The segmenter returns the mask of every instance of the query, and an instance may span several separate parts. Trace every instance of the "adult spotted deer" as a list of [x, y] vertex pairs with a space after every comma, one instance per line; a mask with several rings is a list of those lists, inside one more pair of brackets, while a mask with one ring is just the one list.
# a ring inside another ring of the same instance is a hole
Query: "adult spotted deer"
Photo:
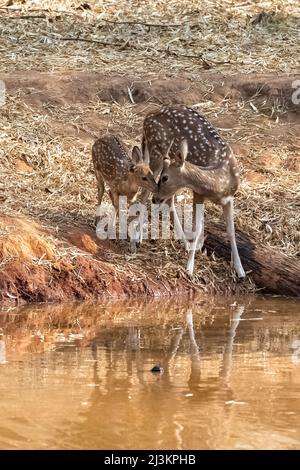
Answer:
[[[234, 266], [239, 277], [245, 277], [245, 273], [240, 260], [236, 243], [235, 235], [233, 209], [233, 197], [239, 185], [239, 173], [236, 161], [229, 146], [224, 142], [216, 131], [204, 117], [196, 111], [187, 107], [178, 105], [176, 106], [165, 106], [155, 113], [149, 114], [145, 119], [143, 129], [143, 146], [144, 160], [148, 162], [155, 177], [160, 174], [158, 185], [158, 191], [153, 197], [153, 202], [160, 203], [171, 199], [174, 209], [174, 194], [180, 189], [187, 187], [193, 191], [193, 199], [194, 215], [196, 207], [200, 205], [198, 221], [194, 220], [194, 230], [195, 236], [190, 250], [187, 268], [188, 272], [192, 275], [194, 268], [195, 250], [202, 247], [204, 242], [204, 200], [208, 199], [222, 206], [227, 226], [227, 230], [231, 245]], [[143, 198], [147, 198], [148, 194], [144, 192]]]
[[133, 203], [136, 199], [140, 188], [144, 188], [152, 192], [157, 191], [157, 185], [148, 164], [144, 164], [142, 153], [138, 147], [133, 147], [131, 159], [128, 150], [125, 145], [118, 136], [108, 134], [96, 140], [92, 148], [92, 158], [97, 181], [98, 193], [98, 205], [96, 213], [96, 226], [99, 221], [100, 209], [105, 187], [105, 182], [109, 187], [109, 194], [115, 210], [115, 219], [119, 211], [119, 196], [127, 196], [127, 203]]

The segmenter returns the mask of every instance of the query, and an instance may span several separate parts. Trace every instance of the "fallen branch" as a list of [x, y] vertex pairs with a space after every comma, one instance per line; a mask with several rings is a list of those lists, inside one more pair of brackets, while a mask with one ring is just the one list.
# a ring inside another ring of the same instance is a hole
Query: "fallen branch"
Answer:
[[[39, 12], [45, 12], [50, 13], [48, 14], [54, 13], [72, 16], [75, 15], [76, 17], [76, 13], [74, 12], [62, 10], [50, 9], [45, 9], [39, 8], [37, 9], [31, 9], [27, 10], [28, 13]], [[25, 10], [21, 8], [11, 8], [2, 6], [1, 5], [0, 10], [5, 10], [8, 12], [18, 12], [18, 11], [22, 12]]]
[[[262, 288], [265, 293], [275, 294], [279, 295], [300, 297], [300, 263], [299, 259], [286, 256], [278, 250], [258, 244], [245, 233], [237, 232], [237, 243], [242, 263], [245, 270], [255, 282], [256, 286]], [[220, 224], [208, 224], [206, 231], [207, 235], [205, 243], [208, 253], [215, 252], [217, 256], [222, 257], [230, 261], [231, 257], [230, 243], [226, 239], [226, 232], [225, 227]]]
[[[99, 40], [95, 39], [84, 38], [79, 36], [75, 37], [55, 37], [51, 36], [51, 39], [65, 41], [79, 41], [83, 42], [99, 44], [105, 46], [109, 46], [119, 48], [119, 51], [129, 48], [143, 52], [146, 52], [147, 50], [128, 43], [130, 42], [128, 40], [124, 43], [112, 43]], [[156, 49], [155, 52], [157, 53], [169, 55], [177, 57], [180, 57], [188, 59], [196, 59], [201, 60], [205, 69], [211, 69], [211, 64], [206, 61], [201, 54], [199, 55], [195, 55], [181, 54], [174, 51], [170, 51], [169, 49]], [[230, 63], [228, 62], [216, 62], [210, 61], [214, 64], [219, 64]]]
[[[171, 51], [168, 49], [167, 48], [167, 52], [170, 56], [171, 55], [178, 57], [182, 57], [185, 58], [202, 60], [202, 61], [204, 65], [207, 69], [211, 68], [211, 64], [205, 60], [202, 54], [196, 55], [183, 54], [175, 52], [176, 51]], [[219, 65], [228, 64], [231, 62], [229, 61], [216, 61], [210, 60], [211, 63], [215, 65]], [[160, 52], [164, 52], [162, 51], [157, 51]]]
[[1, 19], [10, 19], [8, 20], [15, 19], [47, 19], [47, 16], [45, 15], [21, 15], [17, 16], [6, 16]]
[[[139, 25], [151, 28], [151, 27], [158, 28], [166, 28], [164, 29], [171, 28], [176, 28], [185, 26], [182, 24], [160, 24], [150, 23], [131, 21], [115, 21], [103, 19], [103, 21], [110, 24], [121, 25], [128, 25], [132, 26]], [[196, 25], [190, 26], [192, 25], [188, 26], [193, 27]]]
[[104, 46], [121, 47], [125, 46], [124, 45], [124, 43], [111, 43], [103, 41], [90, 39], [89, 38], [75, 37], [57, 37], [51, 36], [51, 39], [55, 40], [68, 41], [79, 41], [83, 42], [100, 44]]
[[[201, 60], [205, 69], [211, 69], [211, 65], [203, 58], [202, 54], [198, 55], [192, 55], [184, 54], [180, 54], [174, 51], [170, 51], [168, 48], [165, 52], [166, 53], [173, 56], [180, 57], [184, 58]], [[162, 52], [161, 50], [160, 52]]]

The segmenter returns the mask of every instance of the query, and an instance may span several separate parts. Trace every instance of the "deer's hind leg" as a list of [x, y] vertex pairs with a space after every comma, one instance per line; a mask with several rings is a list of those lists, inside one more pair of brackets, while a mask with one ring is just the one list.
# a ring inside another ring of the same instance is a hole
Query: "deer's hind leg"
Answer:
[[97, 181], [97, 193], [98, 205], [96, 209], [95, 225], [97, 226], [100, 219], [101, 204], [105, 188], [104, 181], [104, 180], [101, 173], [99, 171], [95, 170], [96, 177]]
[[234, 266], [239, 278], [244, 278], [246, 275], [241, 262], [237, 247], [236, 240], [234, 222], [234, 209], [233, 196], [231, 196], [222, 199], [221, 202], [226, 223], [227, 227], [227, 231], [231, 246], [231, 250], [233, 262]]

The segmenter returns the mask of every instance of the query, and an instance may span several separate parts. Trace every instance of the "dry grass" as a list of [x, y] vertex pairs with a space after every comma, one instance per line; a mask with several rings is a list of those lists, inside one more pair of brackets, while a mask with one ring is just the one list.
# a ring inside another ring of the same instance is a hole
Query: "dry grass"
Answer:
[[[200, 1], [140, 2], [139, 1], [86, 1], [90, 8], [80, 10], [81, 1], [52, 1], [15, 3], [10, 7], [1, 6], [0, 32], [0, 67], [3, 72], [34, 70], [47, 72], [96, 71], [110, 76], [114, 74], [165, 78], [177, 76], [195, 80], [200, 72], [206, 71], [208, 91], [210, 74], [221, 73], [227, 76], [237, 72], [265, 72], [277, 74], [298, 72], [299, 44], [299, 12], [294, 1]], [[130, 146], [139, 139], [144, 114], [136, 111], [136, 105], [129, 103], [123, 106], [117, 103], [90, 102], [54, 107], [45, 105], [42, 110], [25, 104], [21, 90], [19, 95], [8, 95], [6, 104], [0, 108], [0, 162], [1, 177], [0, 188], [1, 212], [8, 215], [22, 215], [31, 216], [55, 228], [59, 224], [75, 225], [85, 223], [92, 226], [96, 201], [95, 180], [90, 161], [90, 147], [96, 132], [91, 124], [94, 116], [103, 121], [102, 129], [116, 130]], [[243, 180], [237, 199], [237, 227], [249, 233], [256, 240], [277, 248], [292, 256], [299, 255], [300, 201], [299, 174], [290, 166], [291, 158], [295, 156], [291, 138], [288, 143], [279, 138], [271, 140], [272, 131], [287, 126], [255, 111], [247, 102], [226, 100], [219, 104], [207, 98], [194, 106], [213, 120], [229, 122], [234, 117], [234, 125], [221, 129], [221, 133], [229, 142], [246, 148], [247, 152], [240, 156]], [[157, 267], [162, 277], [184, 275], [185, 260], [181, 252], [175, 251], [170, 243], [162, 242], [154, 245], [149, 242], [136, 258], [128, 257], [129, 264], [123, 265], [124, 255], [114, 253], [114, 260], [119, 269], [143, 269], [144, 263], [160, 257], [162, 263]], [[210, 287], [214, 284], [228, 280], [228, 266], [211, 258], [201, 261], [202, 268], [194, 282]], [[269, 154], [275, 154], [277, 164], [262, 166], [262, 159]], [[209, 205], [208, 219], [219, 219], [219, 210]], [[251, 171], [261, 177], [256, 183], [246, 178]], [[111, 259], [112, 253], [108, 250], [106, 258]], [[259, 21], [257, 14], [266, 12]], [[296, 151], [299, 155], [299, 145], [296, 141]], [[0, 237], [5, 237], [5, 229]]]
[[[262, 71], [288, 72], [298, 67], [299, 43], [299, 7], [293, 0], [245, 1], [175, 0], [156, 2], [101, 0], [87, 2], [77, 1], [46, 1], [40, 2], [16, 2], [9, 8], [2, 7], [0, 68], [4, 71], [31, 69], [46, 70], [94, 70], [126, 74], [147, 72], [162, 76], [183, 74], [194, 75], [204, 67], [218, 68], [226, 73], [234, 68], [246, 73]], [[18, 19], [19, 15], [45, 16], [43, 18], [28, 18]], [[256, 15], [266, 12], [259, 23]], [[80, 5], [88, 5], [89, 9], [81, 9]]]
[[39, 226], [31, 221], [29, 222], [24, 219], [20, 219], [5, 217], [1, 218], [0, 249], [0, 258], [7, 262], [12, 259], [17, 259], [23, 262], [30, 262], [53, 261], [56, 259], [55, 252], [55, 245], [54, 241], [50, 236], [46, 236], [41, 231]]

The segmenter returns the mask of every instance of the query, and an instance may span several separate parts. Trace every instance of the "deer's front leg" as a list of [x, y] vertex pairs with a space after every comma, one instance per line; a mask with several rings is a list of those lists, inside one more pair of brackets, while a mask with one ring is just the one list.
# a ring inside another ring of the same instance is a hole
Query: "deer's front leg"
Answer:
[[117, 217], [119, 213], [119, 194], [115, 191], [111, 189], [109, 191], [109, 195], [111, 199], [114, 209], [114, 214], [112, 222], [111, 227], [112, 232], [115, 233], [115, 230]]
[[170, 206], [171, 213], [173, 214], [174, 227], [177, 238], [178, 238], [183, 241], [185, 248], [186, 251], [189, 251], [190, 247], [190, 245], [186, 238], [182, 225], [179, 219], [177, 211], [175, 205], [175, 196], [171, 196], [173, 197], [169, 200], [165, 202]]
[[197, 217], [201, 217], [201, 233], [198, 240], [198, 244], [196, 248], [196, 249], [201, 251], [203, 247], [204, 243], [204, 198], [194, 192], [193, 195], [193, 231], [195, 234], [196, 226], [196, 221]]
[[194, 271], [195, 252], [198, 248], [199, 244], [201, 245], [200, 241], [202, 236], [203, 236], [203, 226], [204, 210], [204, 206], [203, 204], [199, 204], [196, 211], [195, 227], [193, 243], [192, 241], [187, 265], [187, 271], [190, 276], [192, 276]]
[[139, 228], [139, 237], [138, 242], [141, 243], [142, 243], [143, 239], [143, 228], [146, 220], [147, 212], [147, 201], [150, 193], [151, 192], [147, 190], [143, 190], [141, 194], [140, 202], [142, 210], [140, 227]]
[[[142, 243], [143, 239], [143, 227], [145, 222], [145, 218], [147, 215], [147, 202], [149, 197], [150, 191], [146, 189], [143, 189], [140, 196], [140, 202], [143, 208], [142, 221], [141, 225], [140, 226], [139, 239], [139, 243]], [[158, 175], [159, 175], [161, 170], [160, 166], [155, 165], [154, 169], [153, 170], [153, 175], [154, 179], [157, 179]]]

